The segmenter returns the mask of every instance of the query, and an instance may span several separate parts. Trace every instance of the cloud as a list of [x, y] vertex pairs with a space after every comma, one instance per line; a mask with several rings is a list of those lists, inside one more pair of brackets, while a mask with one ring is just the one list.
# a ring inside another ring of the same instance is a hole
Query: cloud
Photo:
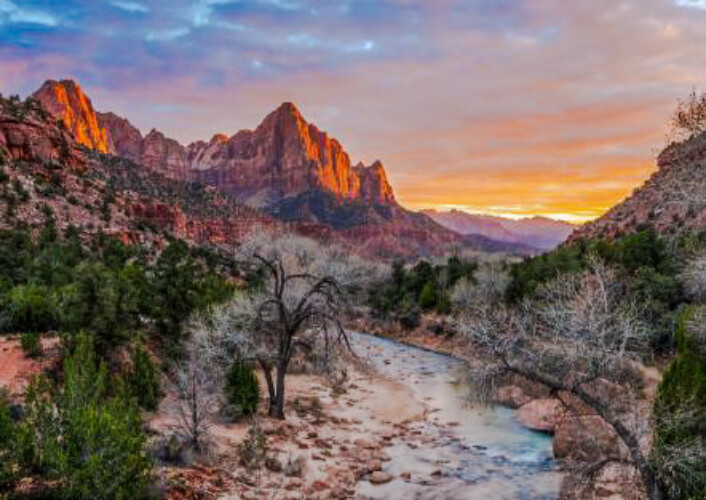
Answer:
[[7, 23], [29, 24], [33, 24], [52, 27], [58, 24], [57, 18], [46, 12], [30, 8], [25, 8], [19, 7], [9, 0], [0, 0], [0, 25]]
[[[526, 213], [596, 215], [626, 195], [652, 172], [654, 151], [664, 145], [665, 122], [677, 101], [695, 87], [706, 88], [706, 68], [701, 63], [706, 34], [701, 16], [706, 0], [593, 0], [524, 2], [519, 0], [157, 0], [116, 0], [110, 3], [80, 1], [0, 0], [0, 85], [3, 93], [31, 93], [47, 77], [72, 76], [81, 80], [97, 107], [124, 115], [142, 129], [157, 128], [185, 143], [254, 126], [282, 101], [296, 101], [307, 118], [340, 139], [355, 161], [383, 160], [399, 200], [410, 206], [451, 205]], [[48, 16], [54, 23], [27, 24], [28, 12]], [[134, 15], [128, 6], [149, 6], [149, 15]]]
[[132, 13], [147, 13], [151, 10], [148, 7], [142, 4], [134, 2], [120, 1], [112, 1], [111, 5], [122, 10]]
[[676, 0], [676, 6], [695, 8], [702, 9], [706, 10], [706, 0]]

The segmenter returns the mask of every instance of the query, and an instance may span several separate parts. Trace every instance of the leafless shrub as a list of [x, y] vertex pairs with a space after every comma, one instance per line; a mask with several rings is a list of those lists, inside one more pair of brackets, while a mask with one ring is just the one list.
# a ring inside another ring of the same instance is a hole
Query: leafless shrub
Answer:
[[670, 120], [669, 125], [670, 130], [669, 135], [674, 140], [682, 138], [688, 138], [706, 131], [706, 93], [692, 90], [688, 98], [684, 100], [679, 99], [677, 108]]
[[201, 454], [207, 453], [210, 445], [209, 432], [212, 425], [213, 416], [216, 410], [218, 397], [214, 389], [212, 380], [207, 372], [202, 371], [196, 363], [189, 363], [177, 368], [169, 378], [172, 388], [177, 395], [177, 413], [178, 423], [175, 429], [177, 433], [192, 449]]

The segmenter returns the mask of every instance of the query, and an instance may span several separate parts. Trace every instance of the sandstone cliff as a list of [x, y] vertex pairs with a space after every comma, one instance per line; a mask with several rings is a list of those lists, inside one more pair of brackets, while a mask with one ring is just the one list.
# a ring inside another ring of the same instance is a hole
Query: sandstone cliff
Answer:
[[68, 130], [73, 133], [78, 143], [104, 153], [113, 152], [107, 128], [99, 126], [97, 115], [91, 101], [84, 93], [80, 86], [71, 80], [64, 80], [60, 81], [48, 80], [32, 96], [41, 101], [46, 109], [62, 121]]

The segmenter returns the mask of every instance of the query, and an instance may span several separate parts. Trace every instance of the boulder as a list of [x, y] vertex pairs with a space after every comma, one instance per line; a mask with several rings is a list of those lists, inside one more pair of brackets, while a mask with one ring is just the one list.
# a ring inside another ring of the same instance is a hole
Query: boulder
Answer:
[[493, 398], [494, 402], [507, 407], [515, 409], [519, 408], [531, 401], [530, 397], [526, 395], [522, 389], [516, 386], [504, 386], [498, 388], [495, 392]]
[[579, 461], [596, 462], [610, 458], [620, 459], [628, 456], [628, 451], [611, 426], [600, 417], [596, 415], [580, 415], [566, 414], [557, 422], [553, 447], [555, 458]]
[[533, 400], [525, 404], [519, 408], [517, 415], [518, 420], [525, 426], [534, 430], [546, 432], [554, 432], [557, 420], [563, 414], [563, 408], [561, 404], [558, 400], [551, 398]]

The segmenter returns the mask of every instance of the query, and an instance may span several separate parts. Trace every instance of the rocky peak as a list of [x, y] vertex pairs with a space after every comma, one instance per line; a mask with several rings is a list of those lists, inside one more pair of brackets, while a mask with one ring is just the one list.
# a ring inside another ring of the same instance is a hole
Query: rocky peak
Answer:
[[376, 205], [391, 205], [396, 203], [392, 188], [388, 181], [385, 169], [380, 161], [376, 160], [373, 164], [367, 167], [360, 163], [356, 166], [356, 171], [360, 179], [360, 193], [363, 202]]
[[99, 126], [107, 130], [114, 149], [115, 154], [136, 161], [140, 160], [141, 149], [141, 145], [143, 138], [141, 132], [126, 119], [119, 116], [111, 112], [103, 113], [97, 113]]
[[41, 102], [47, 110], [62, 121], [68, 130], [72, 131], [78, 143], [104, 153], [114, 152], [107, 129], [99, 125], [98, 119], [91, 101], [85, 94], [79, 85], [72, 80], [48, 80], [32, 96]]

